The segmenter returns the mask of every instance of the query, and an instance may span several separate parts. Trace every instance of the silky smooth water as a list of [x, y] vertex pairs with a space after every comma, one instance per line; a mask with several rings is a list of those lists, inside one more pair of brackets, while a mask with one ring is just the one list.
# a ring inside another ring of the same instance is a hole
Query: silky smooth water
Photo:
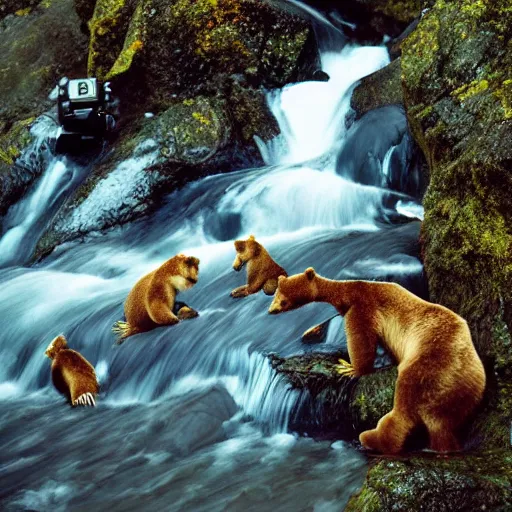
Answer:
[[[153, 215], [79, 243], [65, 244], [44, 261], [30, 268], [15, 266], [26, 261], [25, 247], [30, 252], [65, 193], [88, 169], [63, 158], [51, 158], [41, 179], [9, 213], [10, 225], [1, 238], [0, 313], [4, 328], [0, 332], [0, 394], [2, 447], [0, 465], [4, 487], [0, 495], [6, 509], [15, 510], [339, 510], [360, 483], [366, 466], [362, 456], [343, 442], [318, 442], [294, 435], [290, 427], [308, 415], [303, 396], [288, 386], [270, 367], [266, 354], [293, 355], [310, 349], [299, 342], [302, 331], [336, 313], [326, 304], [313, 304], [280, 316], [266, 314], [271, 299], [262, 293], [235, 301], [229, 291], [245, 282], [245, 274], [233, 272], [234, 240], [253, 234], [291, 275], [313, 265], [320, 274], [335, 278], [395, 280], [421, 295], [424, 291], [421, 265], [417, 257], [418, 222], [404, 222], [405, 216], [422, 215], [419, 200], [388, 189], [356, 183], [335, 173], [336, 157], [344, 142], [352, 88], [358, 79], [388, 63], [385, 48], [348, 45], [338, 36], [339, 48], [334, 52], [332, 38], [322, 56], [322, 68], [332, 78], [327, 82], [302, 83], [269, 92], [268, 102], [281, 127], [281, 136], [261, 148], [268, 166], [204, 178], [172, 194]], [[198, 285], [178, 297], [199, 311], [200, 317], [133, 337], [116, 347], [111, 324], [123, 317], [123, 303], [131, 287], [143, 275], [181, 251], [201, 259]], [[43, 354], [50, 339], [63, 332], [72, 348], [79, 351], [96, 367], [102, 387], [96, 410], [71, 410], [50, 384], [50, 362]], [[339, 336], [332, 333], [317, 350], [331, 351], [344, 345], [342, 322], [338, 320]], [[148, 165], [147, 159], [130, 160], [130, 176]], [[107, 198], [95, 192], [98, 209]]]

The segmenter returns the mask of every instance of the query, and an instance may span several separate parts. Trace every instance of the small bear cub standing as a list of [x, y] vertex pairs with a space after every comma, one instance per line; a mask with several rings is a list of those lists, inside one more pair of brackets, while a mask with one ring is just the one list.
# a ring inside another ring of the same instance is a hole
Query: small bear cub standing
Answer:
[[243, 286], [236, 288], [230, 293], [233, 298], [241, 298], [256, 293], [262, 289], [266, 295], [273, 295], [276, 291], [279, 276], [287, 276], [286, 271], [274, 261], [267, 251], [261, 244], [256, 241], [254, 236], [251, 234], [247, 240], [236, 240], [234, 243], [236, 251], [236, 256], [232, 266], [235, 271], [240, 271], [247, 263], [247, 284]]
[[59, 335], [51, 341], [51, 342], [44, 353], [52, 360], [51, 373], [53, 384], [60, 393], [66, 396], [72, 406], [95, 406], [95, 398], [99, 391], [99, 387], [94, 368], [80, 353], [68, 348], [67, 341], [63, 335]]

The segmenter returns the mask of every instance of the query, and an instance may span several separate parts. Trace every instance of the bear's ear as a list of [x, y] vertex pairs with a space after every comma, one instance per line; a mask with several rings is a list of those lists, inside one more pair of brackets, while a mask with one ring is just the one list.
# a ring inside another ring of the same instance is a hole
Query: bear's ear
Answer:
[[185, 263], [189, 266], [194, 266], [198, 267], [200, 262], [198, 258], [191, 256], [186, 258]]
[[248, 238], [248, 240], [252, 241], [256, 240], [255, 239], [254, 235], [251, 234]]
[[285, 278], [285, 276], [281, 275], [279, 276], [278, 277], [278, 284], [283, 282]]
[[309, 268], [305, 270], [305, 274], [309, 281], [313, 280], [316, 274], [314, 269], [311, 267], [309, 267]]

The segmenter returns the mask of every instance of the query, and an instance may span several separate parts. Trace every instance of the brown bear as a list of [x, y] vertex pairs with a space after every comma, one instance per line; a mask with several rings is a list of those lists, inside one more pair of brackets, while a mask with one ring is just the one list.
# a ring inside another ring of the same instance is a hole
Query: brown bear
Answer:
[[254, 236], [251, 234], [247, 240], [236, 240], [234, 244], [237, 253], [233, 265], [234, 271], [240, 271], [245, 264], [247, 264], [247, 285], [236, 288], [230, 293], [233, 298], [241, 298], [256, 293], [262, 289], [266, 295], [273, 295], [277, 287], [277, 281], [279, 276], [287, 276], [286, 271], [274, 261], [267, 251], [261, 244], [256, 241]]
[[314, 301], [331, 303], [344, 318], [350, 364], [340, 359], [339, 373], [350, 376], [361, 376], [372, 372], [378, 340], [391, 352], [398, 363], [398, 374], [392, 411], [380, 419], [375, 429], [362, 432], [359, 438], [364, 447], [384, 453], [397, 453], [403, 450], [408, 435], [419, 426], [426, 427], [429, 435], [429, 445], [432, 450], [443, 452], [459, 450], [458, 434], [461, 428], [474, 412], [483, 397], [486, 379], [483, 365], [473, 345], [469, 329], [465, 320], [445, 307], [422, 300], [399, 285], [394, 283], [359, 281], [333, 281], [317, 275], [312, 267], [303, 273], [286, 278], [279, 278], [278, 289], [269, 310], [271, 314], [292, 310]]
[[52, 360], [51, 373], [53, 383], [58, 391], [66, 396], [70, 402], [72, 406], [95, 406], [95, 397], [99, 391], [99, 387], [94, 368], [82, 355], [75, 351], [68, 348], [67, 341], [62, 334], [53, 339], [44, 353]]
[[173, 325], [184, 319], [198, 317], [198, 312], [181, 303], [176, 315], [173, 311], [176, 295], [181, 291], [187, 290], [196, 284], [198, 279], [198, 269], [200, 261], [195, 257], [178, 254], [168, 260], [158, 268], [141, 278], [131, 290], [126, 300], [124, 307], [126, 322], [120, 321], [115, 323], [112, 331], [118, 335], [117, 344], [121, 343], [128, 337], [139, 333], [146, 332], [162, 325]]

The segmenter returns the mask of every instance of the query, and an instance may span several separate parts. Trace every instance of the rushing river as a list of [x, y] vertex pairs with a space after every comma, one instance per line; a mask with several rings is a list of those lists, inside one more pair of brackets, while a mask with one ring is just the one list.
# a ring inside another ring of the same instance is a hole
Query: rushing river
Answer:
[[[268, 102], [281, 128], [281, 136], [267, 144], [259, 143], [266, 167], [207, 177], [171, 194], [154, 215], [82, 242], [63, 245], [44, 261], [32, 267], [23, 266], [56, 208], [88, 173], [93, 163], [80, 165], [64, 157], [46, 156], [46, 170], [30, 191], [5, 217], [0, 245], [0, 316], [3, 328], [0, 332], [0, 440], [0, 499], [4, 510], [205, 510], [290, 510], [339, 511], [362, 482], [366, 464], [364, 457], [344, 441], [318, 441], [294, 434], [294, 427], [309, 414], [302, 396], [273, 374], [265, 354], [291, 355], [305, 352], [299, 334], [311, 326], [332, 316], [333, 309], [321, 303], [275, 317], [266, 314], [271, 299], [262, 293], [240, 300], [231, 299], [230, 290], [243, 284], [246, 276], [232, 271], [233, 240], [253, 234], [291, 275], [313, 265], [320, 274], [333, 278], [393, 280], [424, 296], [422, 268], [417, 256], [418, 223], [410, 217], [421, 217], [421, 184], [411, 163], [403, 113], [398, 107], [386, 107], [351, 124], [350, 96], [357, 80], [389, 63], [386, 47], [362, 47], [346, 42], [342, 35], [316, 19], [323, 71], [331, 78], [326, 82], [304, 82], [269, 92]], [[133, 337], [116, 347], [110, 326], [123, 316], [123, 301], [137, 279], [180, 251], [201, 259], [199, 284], [179, 297], [201, 313], [198, 318]], [[95, 409], [70, 409], [50, 382], [50, 362], [43, 353], [50, 340], [60, 333], [95, 366], [103, 387]], [[316, 348], [331, 352], [344, 342], [342, 331]], [[108, 201], [108, 197], [91, 195], [90, 202]], [[149, 163], [144, 159], [129, 164], [136, 169]]]

